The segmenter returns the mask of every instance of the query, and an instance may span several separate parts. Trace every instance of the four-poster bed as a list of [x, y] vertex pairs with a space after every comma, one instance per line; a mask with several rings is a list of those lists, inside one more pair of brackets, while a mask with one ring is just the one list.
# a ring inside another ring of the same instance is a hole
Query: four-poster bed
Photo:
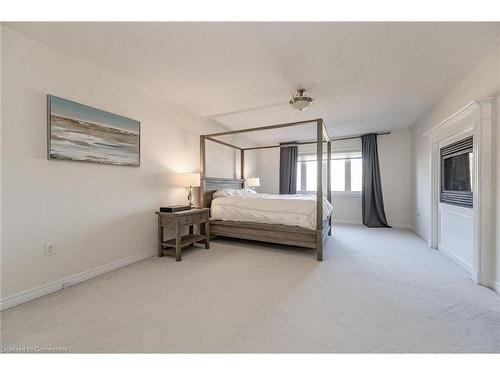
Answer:
[[[323, 242], [331, 232], [331, 213], [324, 215], [323, 206], [323, 170], [322, 166], [324, 149], [323, 143], [326, 143], [327, 160], [326, 177], [326, 198], [331, 204], [331, 170], [330, 166], [331, 154], [331, 141], [323, 120], [319, 119], [300, 121], [254, 128], [250, 128], [210, 134], [200, 136], [200, 206], [210, 208], [214, 192], [224, 189], [243, 189], [245, 180], [244, 165], [245, 151], [269, 148], [287, 147], [287, 145], [270, 145], [244, 148], [220, 140], [215, 137], [298, 126], [312, 123], [315, 127], [316, 138], [314, 141], [296, 142], [295, 145], [308, 144], [316, 144], [317, 168], [317, 182], [315, 228], [307, 228], [296, 225], [273, 224], [244, 221], [210, 220], [210, 227], [211, 235], [231, 237], [298, 246], [315, 249], [317, 260], [322, 262], [323, 256]], [[240, 179], [215, 178], [206, 175], [206, 150], [205, 146], [207, 140], [221, 144], [240, 151]]]

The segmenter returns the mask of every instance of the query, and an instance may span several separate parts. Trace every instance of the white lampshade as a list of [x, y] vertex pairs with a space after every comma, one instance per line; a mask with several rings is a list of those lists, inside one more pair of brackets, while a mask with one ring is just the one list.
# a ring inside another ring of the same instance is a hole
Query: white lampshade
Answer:
[[314, 99], [308, 96], [304, 96], [305, 89], [302, 88], [297, 90], [297, 92], [288, 103], [295, 109], [301, 111], [303, 111], [307, 109], [313, 103]]
[[253, 177], [251, 178], [247, 178], [246, 180], [247, 186], [252, 187], [259, 187], [260, 185], [260, 178]]
[[200, 174], [198, 173], [187, 173], [189, 174], [185, 174], [179, 175], [178, 174], [177, 179], [179, 186], [186, 187], [199, 187], [200, 185]]
[[295, 109], [301, 111], [303, 111], [309, 108], [313, 101], [308, 98], [296, 98], [298, 99], [290, 100], [290, 105]]

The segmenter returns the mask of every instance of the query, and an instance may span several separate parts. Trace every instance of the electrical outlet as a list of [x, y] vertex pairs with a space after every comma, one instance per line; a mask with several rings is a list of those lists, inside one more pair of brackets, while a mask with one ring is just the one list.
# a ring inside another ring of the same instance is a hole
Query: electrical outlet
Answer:
[[50, 244], [45, 244], [44, 247], [44, 252], [45, 256], [50, 256], [56, 254], [56, 250], [54, 245]]

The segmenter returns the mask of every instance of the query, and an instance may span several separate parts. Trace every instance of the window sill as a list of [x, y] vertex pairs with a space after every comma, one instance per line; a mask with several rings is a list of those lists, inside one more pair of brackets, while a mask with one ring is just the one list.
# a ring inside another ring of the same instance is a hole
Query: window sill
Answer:
[[361, 197], [361, 192], [340, 192], [332, 191], [332, 195], [335, 196], [348, 196], [357, 197]]
[[[362, 192], [348, 192], [336, 191], [332, 191], [332, 196], [344, 196], [361, 197]], [[315, 195], [316, 193], [316, 191], [311, 191], [303, 192], [297, 191], [297, 194], [311, 194]]]

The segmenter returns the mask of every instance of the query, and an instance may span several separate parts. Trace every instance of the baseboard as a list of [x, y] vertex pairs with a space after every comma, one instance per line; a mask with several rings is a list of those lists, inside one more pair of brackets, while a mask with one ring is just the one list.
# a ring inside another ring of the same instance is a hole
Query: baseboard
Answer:
[[340, 224], [357, 225], [362, 225], [362, 222], [358, 221], [341, 220], [337, 220], [333, 219], [332, 222], [332, 224]]
[[467, 272], [470, 274], [473, 281], [477, 282], [478, 278], [477, 273], [474, 269], [473, 266], [468, 263], [460, 257], [456, 255], [450, 250], [441, 244], [438, 249], [440, 251], [457, 264]]
[[410, 230], [412, 229], [410, 225], [407, 223], [389, 222], [390, 225], [394, 228], [402, 229], [406, 229]]
[[[363, 223], [359, 221], [357, 221], [351, 220], [353, 221], [347, 220], [335, 220], [335, 219], [331, 222], [334, 224], [338, 224], [357, 225], [363, 225]], [[401, 229], [410, 229], [410, 228], [409, 224], [405, 223], [391, 223], [393, 222], [389, 223], [392, 226], [390, 227]]]
[[493, 280], [491, 280], [490, 284], [492, 289], [497, 293], [500, 294], [500, 282]]
[[88, 280], [103, 274], [123, 267], [153, 256], [157, 253], [157, 249], [153, 249], [116, 261], [107, 264], [75, 275], [70, 276], [48, 284], [10, 296], [0, 299], [0, 310], [2, 311], [32, 300]]

